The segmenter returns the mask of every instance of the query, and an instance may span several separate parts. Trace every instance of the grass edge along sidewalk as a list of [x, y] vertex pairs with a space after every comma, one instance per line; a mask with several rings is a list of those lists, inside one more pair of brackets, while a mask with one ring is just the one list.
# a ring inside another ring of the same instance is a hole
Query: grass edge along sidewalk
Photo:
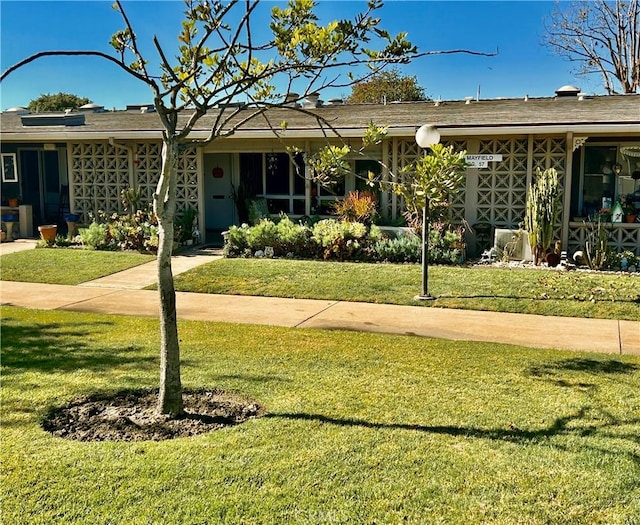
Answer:
[[196, 268], [175, 277], [177, 291], [239, 295], [250, 295], [421, 306], [533, 314], [568, 317], [586, 317], [640, 321], [640, 274], [635, 274], [485, 267], [432, 266], [429, 270], [429, 290], [436, 297], [436, 301], [416, 301], [414, 297], [420, 288], [421, 270], [419, 265], [353, 263], [271, 259], [222, 259]]
[[[506, 313], [420, 307], [332, 301], [245, 296], [219, 295], [177, 292], [177, 314], [180, 319], [221, 321], [225, 322], [305, 328], [338, 329], [371, 332], [405, 334], [426, 337], [516, 344], [542, 348], [554, 348], [616, 354], [640, 354], [640, 333], [637, 322], [602, 319], [568, 318]], [[2, 304], [38, 309], [69, 310], [121, 315], [157, 317], [157, 292], [152, 290], [137, 290], [2, 282]]]
[[[239, 295], [248, 295], [427, 306], [573, 317], [589, 317], [640, 321], [640, 275], [557, 271], [547, 270], [435, 266], [430, 268], [430, 291], [438, 298], [434, 301], [418, 302], [414, 300], [420, 281], [420, 268], [416, 265], [400, 265], [282, 260], [225, 259], [202, 265], [210, 258], [197, 255], [179, 255], [174, 258], [176, 269], [176, 287], [178, 291]], [[153, 256], [73, 250], [33, 250], [26, 252], [6, 255], [0, 258], [3, 279], [17, 281], [43, 281], [62, 284], [77, 284], [115, 271], [124, 263], [125, 267], [153, 260]], [[145, 286], [156, 279], [152, 262], [129, 272], [134, 282], [128, 284], [123, 271], [103, 280], [105, 286], [134, 288]]]

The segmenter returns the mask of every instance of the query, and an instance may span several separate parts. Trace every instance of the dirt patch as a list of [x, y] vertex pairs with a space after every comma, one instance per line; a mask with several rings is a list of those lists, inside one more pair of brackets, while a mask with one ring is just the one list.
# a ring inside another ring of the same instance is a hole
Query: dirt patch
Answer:
[[184, 415], [177, 418], [156, 415], [157, 390], [148, 390], [126, 391], [109, 394], [99, 394], [77, 398], [64, 406], [50, 410], [42, 422], [43, 429], [59, 437], [81, 441], [142, 441], [149, 440], [158, 441], [181, 437], [187, 437], [238, 424], [261, 415], [264, 409], [256, 402], [241, 395], [217, 390], [183, 390]]

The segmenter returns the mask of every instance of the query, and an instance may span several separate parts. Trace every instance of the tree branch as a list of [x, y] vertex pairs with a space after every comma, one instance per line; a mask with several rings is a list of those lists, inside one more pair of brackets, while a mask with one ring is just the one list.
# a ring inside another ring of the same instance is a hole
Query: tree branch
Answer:
[[40, 58], [50, 56], [96, 56], [107, 60], [115, 64], [129, 74], [142, 81], [153, 88], [154, 83], [153, 80], [127, 66], [122, 62], [116, 58], [106, 53], [99, 51], [88, 51], [73, 50], [69, 51], [43, 51], [32, 55], [7, 68], [0, 76], [0, 83], [10, 74], [16, 70]]

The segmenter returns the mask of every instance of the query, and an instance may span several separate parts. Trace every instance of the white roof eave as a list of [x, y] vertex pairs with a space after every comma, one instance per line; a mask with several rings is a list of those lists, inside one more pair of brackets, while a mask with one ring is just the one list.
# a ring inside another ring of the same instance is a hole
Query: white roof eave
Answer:
[[[531, 134], [539, 135], [556, 134], [565, 134], [571, 132], [575, 134], [590, 134], [633, 133], [640, 134], [640, 122], [636, 123], [590, 124], [517, 125], [497, 126], [440, 126], [436, 125], [442, 136], [449, 137], [478, 136], [522, 135]], [[323, 138], [327, 135], [331, 137], [331, 132], [327, 130], [323, 131], [319, 129], [309, 130], [288, 129], [278, 135], [284, 139], [304, 139]], [[269, 130], [239, 130], [229, 138], [257, 139], [272, 138], [274, 133]], [[387, 132], [387, 137], [414, 137], [418, 126], [390, 127]], [[338, 130], [340, 136], [347, 138], [361, 138], [366, 130], [360, 128], [343, 128]], [[195, 131], [190, 135], [194, 138], [204, 138], [208, 136], [206, 132]]]
[[69, 142], [91, 140], [105, 140], [114, 139], [127, 140], [162, 139], [162, 132], [158, 130], [156, 131], [139, 131], [135, 130], [127, 131], [99, 132], [84, 132], [60, 130], [34, 131], [28, 132], [4, 132], [2, 135], [3, 142], [62, 142], [60, 141]]
[[[435, 125], [443, 137], [522, 135], [532, 134], [536, 135], [565, 134], [571, 132], [575, 134], [640, 134], [640, 122], [636, 123], [572, 124], [476, 126], [457, 126]], [[46, 142], [62, 141], [67, 142], [90, 140], [162, 140], [162, 130], [132, 130], [104, 131], [54, 130], [48, 129], [25, 132], [4, 132], [2, 138], [4, 142], [27, 142], [31, 141]], [[317, 129], [287, 129], [278, 135], [283, 139], [309, 139], [331, 137], [330, 131]], [[267, 139], [275, 137], [271, 130], [262, 130], [251, 129], [236, 131], [229, 139]], [[417, 126], [402, 126], [388, 129], [387, 137], [414, 137]], [[337, 130], [343, 138], [361, 138], [365, 130], [361, 128], [345, 128]], [[194, 130], [189, 137], [196, 139], [206, 139], [209, 135], [208, 130]]]
[[[436, 126], [441, 135], [447, 137], [486, 136], [523, 135], [533, 134], [538, 135], [552, 135], [565, 134], [571, 132], [575, 134], [594, 134], [633, 133], [640, 134], [640, 122], [636, 124], [623, 123], [619, 124], [577, 124], [529, 125], [485, 126]], [[406, 127], [390, 129], [387, 136], [396, 137], [415, 136], [416, 128]]]

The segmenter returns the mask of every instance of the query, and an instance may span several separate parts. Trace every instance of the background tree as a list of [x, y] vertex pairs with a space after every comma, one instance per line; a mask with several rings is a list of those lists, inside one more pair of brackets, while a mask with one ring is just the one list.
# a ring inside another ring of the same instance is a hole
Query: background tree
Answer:
[[43, 94], [39, 97], [30, 101], [27, 108], [33, 113], [55, 111], [63, 111], [66, 109], [75, 109], [92, 102], [87, 98], [68, 93], [60, 92], [55, 94]]
[[403, 198], [408, 212], [420, 216], [426, 204], [429, 212], [428, 219], [435, 221], [445, 220], [453, 199], [458, 193], [464, 184], [465, 178], [465, 171], [467, 164], [465, 159], [466, 151], [455, 151], [452, 146], [445, 146], [441, 144], [435, 144], [429, 148], [429, 153], [419, 158], [417, 162], [404, 168], [399, 175], [398, 180], [392, 181], [392, 186], [395, 192]]
[[422, 244], [422, 280], [421, 293], [415, 297], [418, 299], [433, 299], [428, 290], [428, 264], [430, 225], [434, 220], [442, 220], [445, 216], [453, 199], [463, 186], [465, 178], [466, 158], [466, 151], [454, 151], [453, 146], [447, 146], [437, 143], [430, 146], [427, 154], [419, 158], [415, 163], [404, 168], [392, 185], [396, 193], [404, 199], [407, 211], [412, 217], [417, 218], [421, 216]]
[[640, 88], [640, 5], [638, 0], [589, 0], [569, 3], [559, 2], [545, 30], [545, 42], [560, 55], [579, 65], [578, 74], [601, 74], [605, 89], [608, 94], [625, 93], [636, 93]]
[[392, 68], [390, 69], [377, 72], [367, 79], [356, 83], [351, 86], [352, 91], [347, 100], [350, 103], [381, 103], [384, 101], [416, 101], [427, 100], [423, 88], [418, 85], [416, 77], [402, 75], [398, 68]]
[[[102, 57], [147, 85], [153, 93], [155, 109], [163, 127], [161, 162], [161, 171], [153, 202], [158, 221], [159, 238], [158, 255], [158, 284], [160, 308], [160, 385], [157, 409], [158, 414], [177, 416], [183, 412], [175, 291], [171, 263], [176, 205], [177, 169], [180, 152], [189, 147], [200, 146], [231, 135], [254, 119], [264, 118], [276, 135], [286, 128], [286, 121], [276, 125], [270, 121], [270, 109], [281, 108], [291, 111], [303, 111], [315, 118], [320, 127], [332, 127], [317, 114], [285, 103], [280, 93], [298, 91], [302, 100], [310, 93], [332, 88], [348, 87], [359, 79], [352, 76], [362, 64], [378, 70], [386, 64], [402, 63], [420, 55], [403, 32], [393, 37], [381, 28], [377, 13], [382, 6], [381, 0], [369, 0], [365, 8], [352, 19], [339, 20], [320, 25], [313, 0], [290, 0], [285, 8], [271, 7], [268, 36], [258, 42], [256, 24], [265, 25], [265, 13], [259, 11], [261, 0], [231, 1], [185, 0], [185, 16], [179, 36], [178, 54], [172, 62], [155, 35], [152, 42], [157, 53], [155, 68], [141, 55], [137, 36], [120, 0], [116, 0], [114, 7], [122, 17], [125, 27], [112, 36], [111, 43], [116, 56], [96, 50], [44, 51], [30, 56], [4, 71], [0, 79], [4, 80], [11, 72], [37, 59], [48, 56], [83, 55]], [[189, 136], [194, 126], [210, 110], [217, 116], [206, 139], [194, 139]], [[463, 50], [425, 52], [421, 54], [457, 53], [486, 54]], [[241, 100], [246, 103], [242, 108], [228, 103]], [[342, 72], [350, 74], [347, 81], [342, 80]]]

